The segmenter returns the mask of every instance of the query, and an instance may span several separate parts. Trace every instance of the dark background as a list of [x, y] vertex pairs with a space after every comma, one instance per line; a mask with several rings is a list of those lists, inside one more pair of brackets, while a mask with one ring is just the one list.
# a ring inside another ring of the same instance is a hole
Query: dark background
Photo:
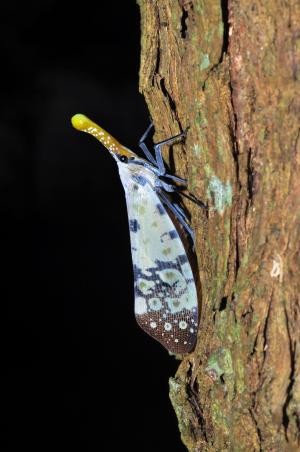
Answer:
[[0, 122], [1, 156], [0, 176], [1, 190], [2, 284], [3, 305], [8, 305], [8, 316], [3, 325], [2, 357], [6, 353], [8, 363], [3, 395], [9, 399], [3, 411], [5, 434], [1, 436], [1, 450], [67, 450], [96, 451], [100, 450], [185, 451], [180, 442], [176, 418], [168, 398], [168, 377], [174, 375], [178, 364], [162, 347], [140, 330], [135, 321], [133, 307], [133, 282], [125, 199], [114, 161], [96, 140], [71, 128], [70, 117], [77, 112], [86, 113], [128, 147], [137, 150], [137, 143], [149, 122], [146, 105], [138, 90], [140, 39], [139, 10], [134, 1], [83, 3], [78, 7], [73, 3], [50, 0], [14, 3], [10, 2], [1, 5], [1, 115]]

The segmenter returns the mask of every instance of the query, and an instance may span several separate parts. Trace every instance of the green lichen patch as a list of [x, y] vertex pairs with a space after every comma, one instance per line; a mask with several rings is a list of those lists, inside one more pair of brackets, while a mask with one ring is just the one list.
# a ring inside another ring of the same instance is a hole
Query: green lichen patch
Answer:
[[208, 360], [208, 364], [206, 368], [206, 372], [213, 371], [218, 380], [219, 378], [224, 375], [228, 377], [233, 375], [233, 366], [232, 361], [231, 354], [230, 350], [223, 347], [221, 347], [211, 354]]
[[197, 143], [193, 145], [193, 151], [196, 156], [199, 157], [201, 152], [200, 145]]
[[211, 176], [207, 190], [207, 195], [210, 200], [213, 200], [214, 206], [218, 213], [223, 214], [226, 207], [232, 205], [232, 188], [230, 182], [223, 183], [216, 175]]
[[204, 70], [208, 68], [210, 65], [210, 59], [208, 54], [206, 52], [202, 57], [200, 65], [200, 70]]

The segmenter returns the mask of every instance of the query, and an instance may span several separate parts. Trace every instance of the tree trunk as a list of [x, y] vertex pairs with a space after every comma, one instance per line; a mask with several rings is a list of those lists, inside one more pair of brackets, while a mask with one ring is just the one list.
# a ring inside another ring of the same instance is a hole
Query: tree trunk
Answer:
[[195, 351], [183, 359], [175, 378], [170, 378], [170, 397], [178, 418], [182, 441], [190, 451], [300, 451], [300, 274], [300, 120], [300, 0], [229, 0], [228, 4], [219, 0], [139, 0], [142, 22], [140, 89], [146, 100], [156, 129], [155, 142], [174, 135], [189, 127], [186, 142], [172, 147], [168, 158], [177, 175], [188, 178], [189, 190], [209, 206], [208, 214], [193, 203], [187, 203], [196, 235], [196, 248], [202, 297], [200, 327]]

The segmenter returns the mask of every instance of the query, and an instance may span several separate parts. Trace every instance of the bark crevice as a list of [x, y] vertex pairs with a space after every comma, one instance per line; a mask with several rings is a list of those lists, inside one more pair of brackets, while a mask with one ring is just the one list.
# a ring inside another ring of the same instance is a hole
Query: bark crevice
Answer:
[[228, 53], [229, 37], [229, 9], [228, 0], [221, 0], [221, 4], [222, 18], [224, 28], [223, 35], [222, 54], [221, 53], [220, 64], [223, 60], [223, 55]]

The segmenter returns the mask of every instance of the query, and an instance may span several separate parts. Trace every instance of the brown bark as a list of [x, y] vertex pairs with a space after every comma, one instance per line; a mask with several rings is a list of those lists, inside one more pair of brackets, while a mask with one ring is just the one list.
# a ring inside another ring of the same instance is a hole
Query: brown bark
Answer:
[[196, 350], [183, 359], [175, 378], [170, 378], [170, 397], [178, 418], [182, 441], [190, 451], [300, 451], [300, 271], [300, 81], [300, 4], [298, 0], [229, 0], [229, 4], [215, 0], [139, 0], [142, 22], [142, 37], [140, 86], [155, 124], [156, 141], [174, 135], [189, 126], [186, 143], [173, 146], [171, 163], [179, 175], [188, 178], [190, 191], [209, 206], [208, 215], [196, 205], [188, 204], [196, 237], [196, 246], [202, 294], [201, 319]]

